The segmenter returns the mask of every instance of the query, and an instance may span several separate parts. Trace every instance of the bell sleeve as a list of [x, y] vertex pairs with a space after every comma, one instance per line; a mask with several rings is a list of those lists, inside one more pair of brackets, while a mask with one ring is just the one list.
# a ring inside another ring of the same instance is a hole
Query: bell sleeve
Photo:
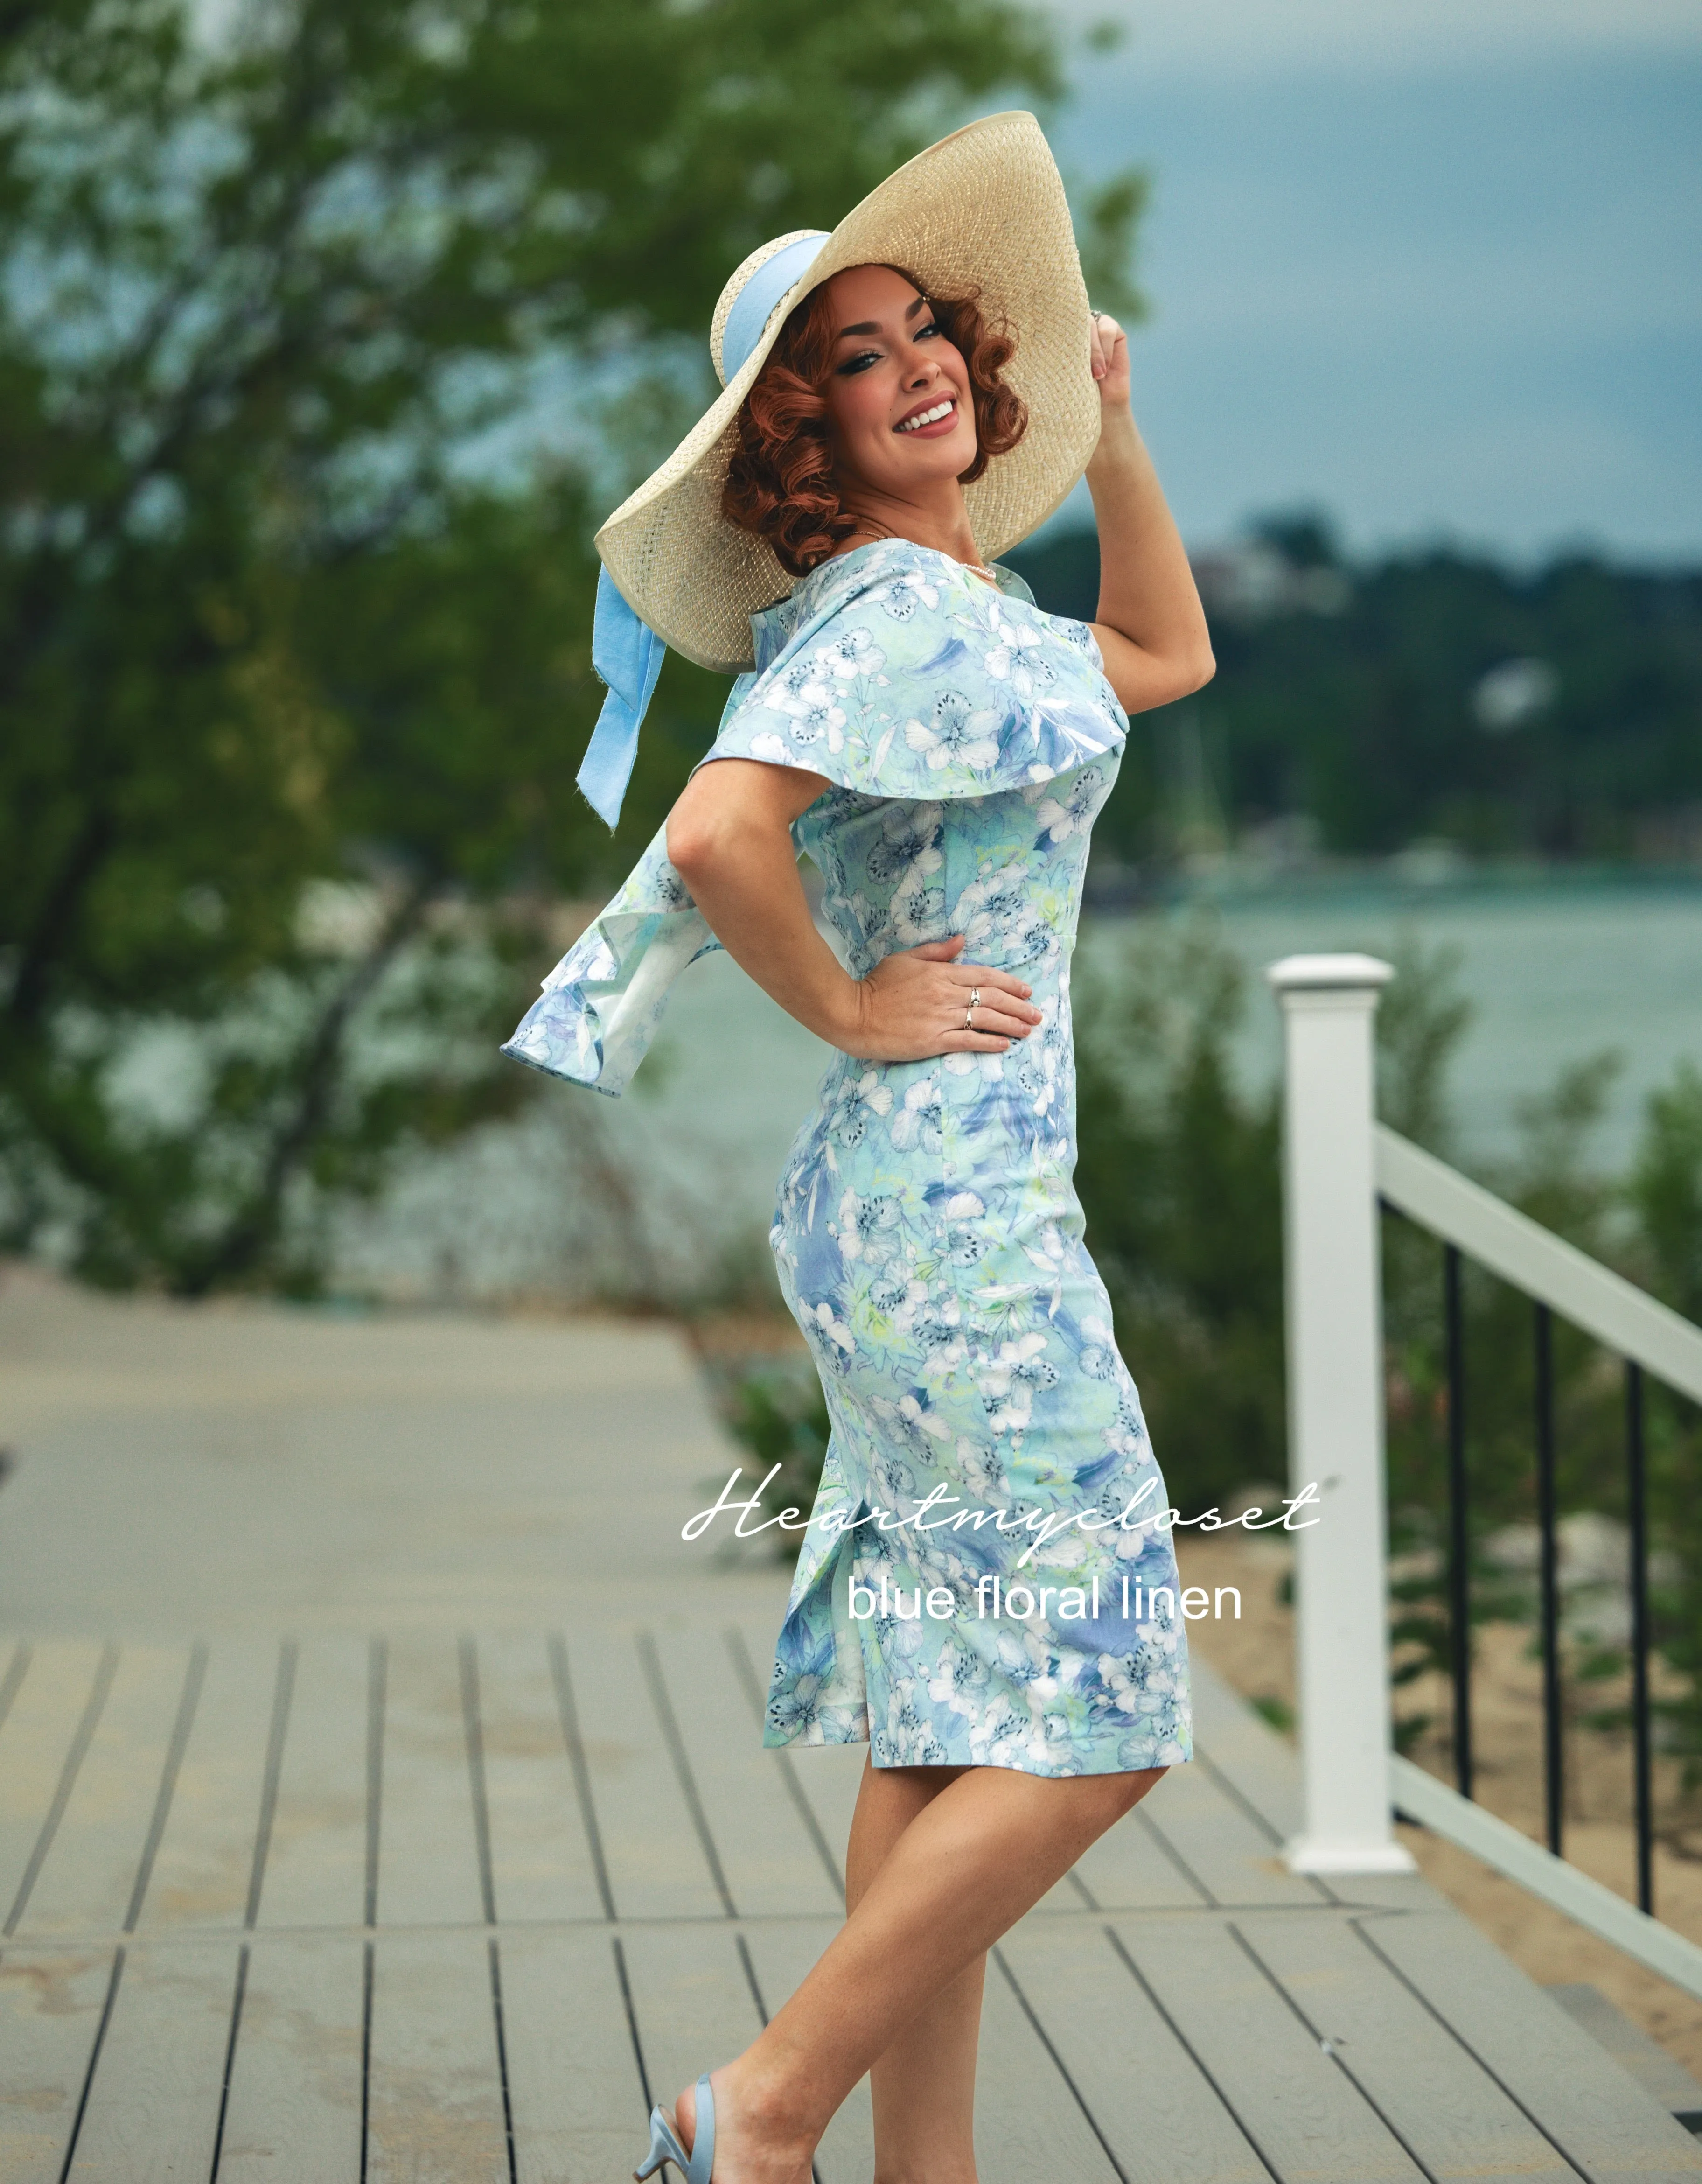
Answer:
[[1020, 579], [1004, 571], [998, 590], [941, 554], [893, 541], [819, 570], [790, 601], [752, 619], [758, 638], [758, 669], [737, 682], [715, 744], [701, 764], [734, 756], [809, 770], [841, 788], [876, 797], [926, 800], [986, 796], [1044, 783], [1123, 748], [1128, 720], [1105, 677], [1097, 644], [1087, 624], [1040, 611]]
[[687, 965], [720, 946], [667, 856], [665, 827], [610, 904], [582, 934], [544, 980], [541, 995], [500, 1051], [531, 1067], [615, 1097], [623, 1093], [651, 1043], [674, 982]]
[[[1128, 722], [1104, 675], [1097, 645], [1087, 625], [1041, 612], [1019, 578], [1004, 571], [997, 591], [943, 554], [895, 540], [823, 566], [786, 601], [752, 616], [758, 666], [736, 681], [715, 743], [701, 764], [732, 757], [806, 769], [842, 788], [877, 798], [932, 802], [1032, 788], [1122, 748]], [[674, 982], [688, 963], [719, 945], [667, 855], [665, 827], [615, 899], [548, 976], [541, 995], [501, 1051], [528, 1066], [615, 1097], [624, 1091], [652, 1041]]]

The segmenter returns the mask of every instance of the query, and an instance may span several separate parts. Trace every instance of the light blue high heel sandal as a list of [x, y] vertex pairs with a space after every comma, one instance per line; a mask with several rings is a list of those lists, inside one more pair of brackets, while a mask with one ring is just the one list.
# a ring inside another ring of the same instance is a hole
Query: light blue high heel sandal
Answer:
[[699, 2077], [696, 2087], [696, 2126], [692, 2151], [688, 2158], [672, 2126], [659, 2105], [653, 2107], [650, 2118], [651, 2142], [644, 2163], [632, 2173], [637, 2184], [659, 2172], [665, 2162], [671, 2162], [680, 2171], [687, 2184], [712, 2184], [715, 2134], [714, 2098], [708, 2074]]

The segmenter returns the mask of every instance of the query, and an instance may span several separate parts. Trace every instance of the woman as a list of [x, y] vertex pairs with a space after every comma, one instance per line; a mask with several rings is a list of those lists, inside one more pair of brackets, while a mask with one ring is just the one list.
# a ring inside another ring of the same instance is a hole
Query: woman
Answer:
[[[785, 237], [740, 267], [718, 308], [712, 343], [726, 392], [679, 452], [598, 534], [606, 566], [645, 610], [642, 629], [604, 592], [600, 638], [614, 694], [587, 765], [589, 793], [615, 804], [662, 634], [709, 665], [744, 666], [718, 736], [632, 879], [559, 969], [508, 1050], [538, 1067], [617, 1091], [642, 1054], [675, 971], [716, 941], [785, 1009], [840, 1051], [783, 1175], [773, 1235], [782, 1287], [820, 1368], [833, 1434], [776, 1650], [766, 1743], [870, 1743], [848, 1852], [846, 1925], [754, 2046], [654, 2113], [645, 2177], [670, 2159], [696, 2184], [805, 2184], [820, 2131], [865, 2070], [872, 2076], [878, 2184], [973, 2184], [972, 2103], [985, 1950], [1189, 1748], [1186, 1667], [1162, 1489], [1075, 1201], [1068, 972], [1089, 828], [1112, 784], [1130, 714], [1197, 689], [1212, 671], [1204, 620], [1179, 539], [1131, 416], [1125, 336], [1086, 305], [1057, 172], [1032, 117], [1004, 114], [958, 134], [892, 177], [830, 236]], [[1033, 527], [1085, 466], [1102, 543], [1102, 594], [1091, 627], [1040, 614], [1019, 580], [981, 559]], [[797, 870], [800, 850], [818, 866], [848, 970], [815, 928]]]

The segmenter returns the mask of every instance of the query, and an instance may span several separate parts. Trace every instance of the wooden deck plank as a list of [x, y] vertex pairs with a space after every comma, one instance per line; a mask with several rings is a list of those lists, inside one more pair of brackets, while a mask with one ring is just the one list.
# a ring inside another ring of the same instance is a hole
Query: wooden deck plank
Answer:
[[7, 1638], [0, 1641], [0, 1654], [4, 1659], [3, 1669], [0, 1669], [0, 1730], [3, 1728], [30, 1663], [31, 1651], [30, 1644], [23, 1639]]
[[1064, 1930], [1030, 1916], [999, 1945], [1014, 1974], [1131, 2184], [1270, 2184], [1265, 2165], [1195, 2060], [1099, 1928]]
[[501, 1981], [518, 2184], [598, 2184], [629, 2175], [647, 2141], [647, 2110], [615, 1958], [613, 1937], [603, 1930], [567, 1933], [506, 1933], [500, 1942]]
[[569, 1638], [566, 1648], [570, 1684], [615, 1907], [621, 1918], [717, 1917], [726, 1912], [670, 1759], [633, 1642], [623, 1634], [587, 1631]]
[[210, 1940], [167, 1947], [131, 1947], [127, 1952], [109, 2022], [91, 2082], [87, 2104], [70, 2175], [70, 2184], [174, 2184], [211, 2176], [239, 1958], [235, 1942]]
[[497, 2045], [487, 1936], [483, 1932], [397, 1933], [382, 1936], [375, 1944], [369, 2103], [368, 2184], [508, 2184], [506, 2127]]
[[[1068, 2084], [996, 1965], [988, 1973], [978, 2093], [978, 2168], [987, 2184], [1032, 2184], [1036, 2177], [1114, 2180], [1115, 2172]], [[793, 1992], [835, 1931], [832, 1924], [800, 1923], [749, 1929], [748, 1944], [759, 1990], [770, 2015]], [[865, 2184], [873, 2168], [872, 2115], [866, 2080], [854, 2089], [825, 2134], [816, 2164], [825, 2184]]]
[[775, 1756], [783, 1758], [799, 1791], [813, 1814], [837, 1872], [843, 1877], [850, 1827], [870, 1748], [865, 1744], [784, 1748]]
[[192, 1662], [189, 1647], [135, 1645], [121, 1651], [107, 1702], [18, 1926], [20, 1934], [120, 1930], [129, 1918], [162, 1795], [170, 1789], [164, 1778]]
[[1310, 1878], [1288, 1873], [1281, 1864], [1277, 1844], [1204, 1764], [1189, 1762], [1172, 1768], [1138, 1808], [1180, 1866], [1193, 1876], [1219, 1906], [1310, 1906], [1332, 1900], [1327, 1889]]
[[1193, 1908], [1208, 1904], [1209, 1895], [1176, 1860], [1168, 1841], [1138, 1808], [1107, 1831], [1078, 1861], [1076, 1870], [1096, 1907], [1110, 1909]]
[[774, 1753], [763, 1749], [759, 1728], [737, 1687], [726, 1645], [706, 1643], [707, 1634], [663, 1631], [654, 1641], [664, 1686], [709, 1830], [735, 1906], [743, 1913], [832, 1915], [843, 1908], [837, 1876], [818, 1836], [795, 1803]]
[[1647, 2184], [1691, 2184], [1702, 2174], [1702, 2144], [1684, 2130], [1549, 1997], [1455, 1912], [1366, 1916], [1359, 1924], [1368, 1944], [1393, 1965], [1572, 2160], [1599, 2184], [1638, 2178]]
[[181, 1927], [242, 1927], [247, 1911], [255, 1867], [256, 1836], [262, 1817], [269, 1745], [279, 1680], [279, 1647], [258, 1641], [230, 1639], [212, 1649], [147, 1891], [142, 1904], [137, 1931]]
[[1121, 1947], [1282, 2184], [1324, 2179], [1330, 2184], [1419, 2184], [1422, 2173], [1235, 1939], [1231, 1922], [1195, 1917], [1188, 1920], [1112, 1921]]
[[1702, 2081], [1591, 1982], [1568, 1982], [1544, 1986], [1549, 1997], [1610, 2053], [1646, 2092], [1676, 2117], [1691, 2119], [1687, 2126], [1694, 2131], [1702, 2120]]
[[38, 1847], [42, 1828], [60, 1787], [68, 1758], [97, 1690], [104, 1650], [93, 1641], [56, 1641], [35, 1644], [0, 1734], [0, 1921], [5, 1921], [18, 1905], [19, 1892]]
[[1449, 1900], [1418, 1872], [1404, 1874], [1331, 1876], [1329, 1885], [1337, 1906], [1346, 1910], [1413, 1912], [1433, 1912], [1446, 1907]]
[[1281, 1838], [1299, 1833], [1304, 1819], [1298, 1754], [1231, 1685], [1196, 1654], [1190, 1664], [1197, 1748], [1255, 1808]]
[[1328, 2041], [1340, 2065], [1376, 2106], [1433, 2179], [1502, 2175], [1539, 2180], [1539, 2184], [1575, 2184], [1575, 2173], [1486, 2072], [1365, 1942], [1355, 1926], [1339, 1918], [1304, 1919], [1253, 1913], [1237, 1921], [1243, 1938], [1321, 2041]]
[[[47, 1644], [28, 1662], [0, 1728], [0, 1880], [25, 1873], [57, 1802], [58, 1826], [37, 1869], [22, 1940], [0, 1957], [0, 2180], [57, 2184], [114, 1960], [103, 1941], [138, 1906], [71, 2173], [114, 2181], [208, 2175], [270, 1749], [277, 1791], [232, 2066], [220, 2184], [357, 2184], [364, 1950], [374, 1949], [371, 2182], [504, 2184], [510, 2173], [486, 1908], [496, 1911], [515, 2184], [584, 2184], [625, 2171], [643, 2141], [643, 2089], [548, 1641], [493, 1636], [464, 1656], [448, 1635], [406, 1637], [383, 1652], [375, 1936], [363, 1944], [369, 1873], [370, 1658], [364, 1641], [304, 1641], [281, 1739], [273, 1734], [279, 1654], [270, 1644], [219, 1643], [188, 1682], [189, 1648], [125, 1650], [98, 1712], [97, 1648]], [[1162, 2184], [1397, 2184], [1454, 2179], [1492, 2173], [1548, 2184], [1702, 2184], [1702, 2150], [1524, 1977], [1416, 1880], [1395, 1911], [1360, 1915], [1276, 1864], [1287, 1753], [1258, 1726], [1244, 1736], [1206, 1700], [1200, 1755], [1084, 1859], [1076, 1876], [1107, 1918], [1074, 1917], [1088, 1898], [1068, 1880], [1002, 1946], [1015, 1987], [992, 1971], [983, 2044], [980, 2155], [985, 2184], [1079, 2176]], [[652, 1677], [631, 1641], [600, 1632], [572, 1642], [574, 1716], [616, 1911], [640, 1925], [619, 1937], [652, 2091], [661, 2098], [740, 2048], [805, 1975], [838, 1924], [829, 1861], [841, 1851], [866, 1747], [762, 1751], [754, 1667], [739, 1673], [725, 1629], [659, 1632]], [[873, 2153], [866, 2085], [848, 2100], [820, 2150], [822, 2184], [866, 2184]]]
[[[837, 1930], [838, 1921], [811, 1921], [748, 1928], [747, 1937], [762, 1998], [770, 2018], [798, 1987]], [[872, 2111], [869, 2082], [865, 2076], [853, 2090], [830, 2122], [817, 2152], [815, 2167], [822, 2184], [866, 2184], [874, 2172]]]
[[376, 1918], [380, 1926], [485, 1923], [486, 1909], [464, 1708], [464, 1683], [458, 1642], [448, 1635], [409, 1633], [391, 1642], [387, 1658]]
[[218, 2184], [358, 2184], [360, 2169], [364, 1945], [351, 1936], [259, 1938], [250, 1950], [218, 2174]]
[[481, 1638], [476, 1656], [494, 1897], [498, 1916], [503, 1923], [598, 1919], [603, 1914], [593, 1858], [582, 1824], [547, 1647], [542, 1637], [504, 1635]]
[[304, 1639], [300, 1645], [259, 1912], [259, 1924], [273, 1928], [360, 1925], [366, 1917], [370, 1646], [364, 1640], [327, 1636]]
[[[787, 1771], [812, 1814], [842, 1886], [848, 1834], [869, 1750], [866, 1742], [829, 1747], [792, 1746], [776, 1749], [773, 1755]], [[771, 1625], [745, 1621], [728, 1627], [728, 1644], [740, 1688], [748, 1702], [756, 1734], [760, 1737], [767, 1685], [771, 1669], [774, 1634]]]
[[1070, 2178], [1071, 2184], [1116, 2184], [1116, 2172], [1069, 2082], [1015, 1994], [994, 1953], [987, 1966], [976, 2082], [976, 2172], [982, 2184], [1033, 2184], [1036, 2179]]
[[114, 1951], [108, 1947], [79, 1953], [60, 1949], [42, 1952], [14, 1947], [0, 1956], [0, 2177], [8, 2184], [59, 2184], [69, 2137], [75, 2117], [110, 1981]]
[[732, 1930], [714, 1923], [677, 1926], [669, 1930], [629, 1929], [622, 1939], [645, 2070], [653, 2099], [668, 2109], [681, 2088], [739, 2053], [759, 2034], [762, 2022]]

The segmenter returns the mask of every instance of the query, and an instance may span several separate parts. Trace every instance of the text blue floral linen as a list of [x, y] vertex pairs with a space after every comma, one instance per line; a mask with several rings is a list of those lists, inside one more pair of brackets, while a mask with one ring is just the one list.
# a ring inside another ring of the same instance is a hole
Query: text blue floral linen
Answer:
[[[993, 1763], [1052, 1776], [1149, 1769], [1191, 1754], [1187, 1661], [1164, 1490], [1074, 1195], [1074, 1089], [1068, 979], [1091, 827], [1113, 783], [1127, 727], [1085, 625], [1043, 613], [1008, 572], [997, 590], [943, 554], [889, 539], [821, 565], [785, 602], [753, 616], [756, 667], [736, 682], [710, 759], [743, 757], [808, 768], [831, 783], [793, 828], [824, 879], [823, 907], [860, 977], [889, 952], [962, 932], [965, 961], [1021, 971], [1044, 1022], [1012, 1050], [887, 1065], [837, 1057], [787, 1160], [771, 1236], [782, 1287], [820, 1371], [833, 1432], [776, 1649], [765, 1739], [770, 1745], [870, 1741], [875, 1764]], [[678, 971], [715, 942], [658, 837], [618, 895], [559, 964], [504, 1051], [531, 1065], [611, 1094], [623, 1089], [648, 1045]]]

